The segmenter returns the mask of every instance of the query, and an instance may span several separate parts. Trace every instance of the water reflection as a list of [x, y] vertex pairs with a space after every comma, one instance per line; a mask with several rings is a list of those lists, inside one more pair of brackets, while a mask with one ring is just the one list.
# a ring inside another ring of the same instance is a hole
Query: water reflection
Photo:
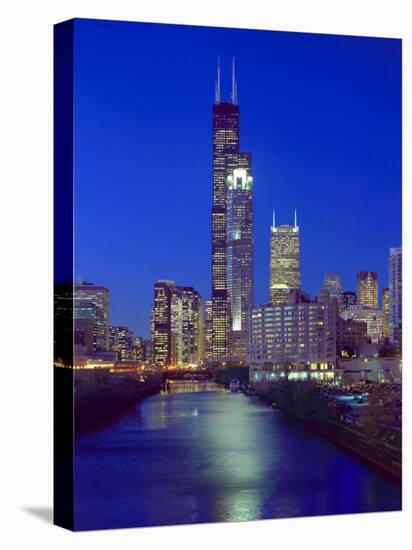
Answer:
[[172, 390], [149, 398], [138, 406], [135, 414], [124, 418], [116, 425], [99, 432], [81, 435], [76, 441], [75, 493], [76, 527], [83, 529], [221, 521], [239, 521], [279, 517], [400, 509], [400, 489], [375, 474], [324, 439], [310, 432], [278, 411], [273, 411], [251, 398], [229, 392], [211, 383], [189, 383], [172, 384]]

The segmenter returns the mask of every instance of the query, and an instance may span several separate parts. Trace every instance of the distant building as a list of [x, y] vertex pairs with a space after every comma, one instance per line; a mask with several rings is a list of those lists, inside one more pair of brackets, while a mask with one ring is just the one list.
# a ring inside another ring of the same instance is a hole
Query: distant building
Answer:
[[357, 304], [358, 305], [353, 305], [340, 313], [341, 318], [346, 319], [344, 320], [352, 319], [359, 322], [365, 322], [367, 325], [367, 334], [372, 343], [378, 343], [383, 334], [383, 321], [382, 310], [374, 308], [370, 308]]
[[389, 335], [390, 342], [401, 344], [402, 342], [402, 247], [397, 248], [390, 248], [389, 263]]
[[369, 338], [367, 332], [367, 323], [354, 320], [350, 318], [345, 320], [338, 316], [337, 323], [336, 343], [337, 349], [337, 356], [352, 357], [358, 351], [359, 347], [367, 343]]
[[338, 302], [339, 306], [339, 309], [343, 309], [342, 288], [342, 280], [340, 274], [335, 272], [328, 272], [324, 274], [323, 284], [323, 288], [329, 291], [331, 298], [335, 298]]
[[300, 239], [295, 210], [295, 222], [294, 226], [286, 225], [275, 226], [275, 216], [273, 213], [273, 222], [271, 227], [270, 250], [270, 304], [274, 305], [287, 303], [290, 292], [295, 289], [300, 289]]
[[110, 326], [110, 347], [111, 351], [116, 351], [119, 361], [134, 360], [133, 345], [133, 332], [128, 329], [130, 328], [123, 326]]
[[144, 349], [143, 338], [139, 336], [135, 336], [133, 340], [133, 347], [132, 354], [133, 360], [141, 363], [144, 362]]
[[199, 364], [203, 361], [204, 347], [203, 340], [204, 336], [203, 325], [203, 310], [201, 297], [197, 291], [191, 287], [183, 286], [178, 286], [172, 281], [158, 281], [155, 285], [154, 295], [153, 338], [153, 360], [155, 365], [159, 367], [182, 366], [194, 364]]
[[143, 340], [143, 357], [144, 361], [150, 365], [152, 365], [154, 361], [153, 358], [153, 342], [151, 338]]
[[387, 287], [382, 290], [382, 305], [383, 327], [383, 336], [386, 338], [390, 337], [389, 336], [389, 288]]
[[357, 303], [357, 296], [356, 292], [352, 291], [343, 291], [342, 296], [342, 303], [343, 309], [347, 309], [349, 306], [358, 304]]
[[366, 307], [375, 308], [375, 309], [379, 308], [378, 278], [377, 272], [373, 271], [362, 271], [357, 274], [357, 295], [358, 299], [357, 303], [362, 306]]
[[109, 351], [109, 291], [106, 287], [89, 283], [75, 284], [74, 295], [74, 316], [75, 338], [75, 344], [80, 345], [85, 347], [87, 352], [98, 351]]
[[336, 361], [336, 334], [337, 304], [336, 300], [331, 300], [326, 291], [314, 301], [307, 301], [295, 292], [295, 300], [290, 300], [289, 304], [274, 304], [257, 306], [253, 308], [251, 318], [251, 326], [249, 340], [249, 366], [255, 372], [256, 378], [271, 378], [275, 372], [284, 369], [296, 369], [306, 371], [328, 371], [334, 368]]
[[212, 348], [212, 300], [207, 300], [203, 303], [205, 304], [204, 309], [204, 341], [205, 349], [204, 354], [205, 358], [209, 358], [213, 355]]

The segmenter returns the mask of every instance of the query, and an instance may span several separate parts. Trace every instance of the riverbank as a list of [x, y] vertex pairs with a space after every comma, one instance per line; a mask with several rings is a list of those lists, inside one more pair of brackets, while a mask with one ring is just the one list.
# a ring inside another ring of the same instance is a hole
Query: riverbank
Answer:
[[82, 370], [75, 371], [74, 378], [74, 416], [76, 433], [103, 427], [116, 420], [129, 409], [146, 397], [160, 392], [163, 383], [161, 374], [153, 373], [138, 376], [133, 372], [118, 372], [107, 369], [98, 369], [90, 371]]
[[276, 383], [255, 384], [256, 394], [264, 401], [271, 404], [300, 420], [307, 428], [320, 434], [335, 444], [344, 449], [363, 463], [385, 477], [400, 485], [402, 481], [402, 461], [401, 434], [400, 430], [388, 425], [382, 427], [382, 423], [374, 419], [375, 423], [371, 422], [370, 410], [365, 406], [360, 417], [351, 425], [344, 423], [347, 416], [347, 405], [340, 405], [336, 402], [327, 399], [321, 387], [317, 384], [310, 382], [281, 381]]

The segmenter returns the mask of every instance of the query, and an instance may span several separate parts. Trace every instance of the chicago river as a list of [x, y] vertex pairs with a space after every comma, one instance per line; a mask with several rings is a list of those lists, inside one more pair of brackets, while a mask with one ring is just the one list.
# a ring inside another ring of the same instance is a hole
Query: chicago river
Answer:
[[104, 429], [79, 435], [76, 439], [75, 474], [75, 529], [91, 529], [227, 521], [240, 521], [299, 516], [397, 510], [401, 507], [401, 489], [372, 471], [342, 450], [280, 411], [274, 411], [254, 398], [232, 393], [213, 383], [178, 382], [172, 385], [171, 392], [154, 395], [141, 402], [128, 414]]

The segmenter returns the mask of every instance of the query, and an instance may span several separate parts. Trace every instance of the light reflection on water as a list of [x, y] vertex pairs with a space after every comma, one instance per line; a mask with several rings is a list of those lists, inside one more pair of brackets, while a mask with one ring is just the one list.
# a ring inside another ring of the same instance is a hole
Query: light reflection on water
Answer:
[[85, 529], [218, 521], [238, 521], [279, 517], [400, 509], [400, 489], [370, 471], [343, 451], [279, 412], [264, 406], [254, 399], [230, 392], [213, 384], [184, 382], [172, 384], [172, 391], [150, 397], [136, 407], [134, 413], [125, 417], [116, 425], [101, 431], [83, 435], [77, 439], [75, 473], [75, 508], [77, 529]]

